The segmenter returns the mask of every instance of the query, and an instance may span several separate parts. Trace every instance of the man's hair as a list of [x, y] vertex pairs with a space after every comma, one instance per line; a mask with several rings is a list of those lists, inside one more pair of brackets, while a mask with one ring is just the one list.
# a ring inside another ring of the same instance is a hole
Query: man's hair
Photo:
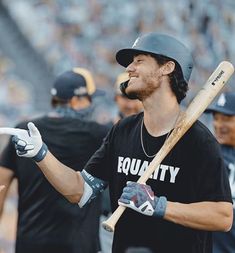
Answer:
[[66, 99], [62, 99], [57, 97], [52, 97], [51, 100], [51, 104], [52, 108], [56, 108], [58, 106], [66, 106], [68, 104], [69, 100], [68, 99], [64, 100]]
[[167, 62], [169, 61], [173, 61], [175, 64], [175, 68], [173, 72], [168, 75], [170, 80], [170, 85], [172, 90], [176, 96], [178, 102], [180, 105], [180, 103], [185, 97], [188, 90], [188, 83], [184, 80], [182, 71], [180, 66], [178, 62], [177, 62], [173, 59], [160, 55], [152, 55], [156, 60], [158, 64], [162, 66], [163, 65]]

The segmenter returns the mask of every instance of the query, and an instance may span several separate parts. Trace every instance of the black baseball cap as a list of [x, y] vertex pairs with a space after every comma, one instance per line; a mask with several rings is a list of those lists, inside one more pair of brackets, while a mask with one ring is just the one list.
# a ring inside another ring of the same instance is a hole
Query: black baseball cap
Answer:
[[232, 116], [235, 115], [235, 92], [223, 92], [225, 93], [221, 93], [221, 94], [216, 102], [210, 106], [205, 111], [205, 113], [212, 113], [217, 112]]
[[62, 99], [67, 100], [71, 99], [74, 96], [87, 96], [92, 97], [96, 95], [101, 95], [102, 91], [98, 91], [96, 88], [92, 75], [87, 69], [81, 68], [73, 68], [72, 70], [66, 71], [57, 77], [55, 81], [51, 90], [51, 95], [58, 98]]

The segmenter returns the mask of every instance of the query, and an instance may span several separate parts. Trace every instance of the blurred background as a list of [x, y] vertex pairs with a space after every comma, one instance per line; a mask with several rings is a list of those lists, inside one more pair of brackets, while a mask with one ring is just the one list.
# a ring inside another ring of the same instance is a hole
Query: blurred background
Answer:
[[[179, 0], [175, 1], [169, 0], [127, 0], [9, 0], [1, 0], [0, 5], [0, 126], [13, 126], [20, 120], [40, 115], [50, 109], [50, 90], [55, 76], [76, 66], [85, 67], [93, 73], [97, 87], [105, 91], [105, 95], [97, 101], [99, 112], [103, 121], [108, 121], [116, 116], [117, 110], [113, 99], [115, 78], [124, 69], [117, 64], [115, 58], [115, 52], [121, 48], [131, 46], [139, 34], [151, 31], [163, 32], [177, 37], [192, 50], [195, 61], [195, 66], [189, 88], [189, 94], [184, 104], [188, 104], [202, 86], [218, 64], [223, 60], [228, 60], [235, 63], [235, 0]], [[0, 253], [11, 253], [14, 242], [15, 210], [16, 199], [13, 186], [10, 199], [5, 209], [4, 216], [0, 224]], [[235, 91], [235, 81], [233, 76], [224, 89]], [[1, 135], [0, 151], [5, 142]]]

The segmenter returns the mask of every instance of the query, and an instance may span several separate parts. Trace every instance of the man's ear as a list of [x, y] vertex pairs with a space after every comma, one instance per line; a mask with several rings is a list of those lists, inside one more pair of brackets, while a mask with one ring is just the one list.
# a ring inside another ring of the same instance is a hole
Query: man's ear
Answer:
[[175, 62], [171, 61], [166, 62], [163, 66], [162, 64], [161, 69], [162, 75], [168, 75], [174, 71], [175, 69]]

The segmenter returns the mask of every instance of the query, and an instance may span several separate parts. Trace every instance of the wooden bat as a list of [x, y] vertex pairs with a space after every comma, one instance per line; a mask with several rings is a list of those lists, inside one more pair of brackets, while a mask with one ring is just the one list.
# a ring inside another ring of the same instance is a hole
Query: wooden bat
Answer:
[[[137, 182], [140, 183], [145, 183], [162, 161], [167, 155], [179, 140], [200, 116], [205, 110], [230, 78], [234, 71], [234, 66], [230, 62], [226, 61], [222, 61], [208, 79], [205, 84], [194, 98], [185, 111], [182, 111], [176, 123], [175, 127], [161, 148]], [[113, 232], [116, 224], [119, 219], [126, 208], [123, 206], [119, 206], [111, 216], [101, 224], [107, 231]]]

